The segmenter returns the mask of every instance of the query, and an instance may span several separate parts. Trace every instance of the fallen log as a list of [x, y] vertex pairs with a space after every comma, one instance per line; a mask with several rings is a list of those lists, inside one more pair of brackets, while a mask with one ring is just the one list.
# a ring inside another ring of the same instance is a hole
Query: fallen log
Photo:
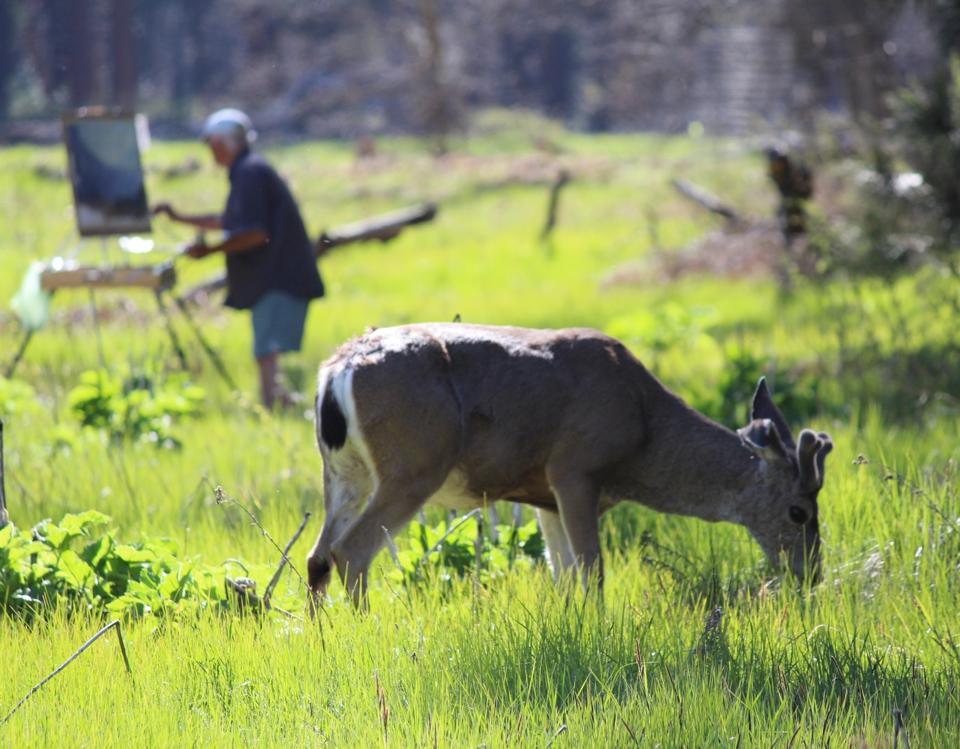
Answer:
[[705, 189], [685, 180], [679, 179], [674, 179], [670, 182], [676, 190], [689, 199], [709, 211], [719, 215], [731, 222], [739, 222], [743, 219], [734, 209], [719, 198]]
[[[320, 258], [336, 247], [357, 243], [372, 241], [388, 242], [396, 237], [407, 227], [428, 222], [434, 219], [437, 213], [437, 206], [431, 202], [421, 205], [405, 208], [324, 231], [315, 244], [315, 257]], [[226, 277], [221, 275], [199, 284], [186, 291], [181, 298], [190, 302], [196, 302], [206, 296], [226, 287]]]
[[316, 244], [316, 256], [320, 257], [336, 247], [356, 243], [370, 241], [388, 242], [397, 236], [407, 227], [431, 221], [436, 217], [437, 205], [430, 203], [421, 205], [402, 209], [364, 220], [341, 226], [322, 233]]

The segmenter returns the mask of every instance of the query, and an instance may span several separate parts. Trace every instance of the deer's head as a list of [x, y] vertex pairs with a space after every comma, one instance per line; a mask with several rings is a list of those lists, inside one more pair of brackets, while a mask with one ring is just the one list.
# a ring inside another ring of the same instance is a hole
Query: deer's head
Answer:
[[795, 442], [785, 419], [772, 400], [764, 379], [761, 377], [753, 399], [750, 424], [737, 431], [743, 443], [757, 458], [757, 477], [759, 488], [756, 501], [744, 508], [742, 521], [762, 548], [771, 563], [779, 568], [784, 561], [800, 580], [810, 576], [815, 583], [820, 579], [820, 545], [817, 498], [823, 483], [825, 458], [834, 446], [828, 434], [804, 428]]

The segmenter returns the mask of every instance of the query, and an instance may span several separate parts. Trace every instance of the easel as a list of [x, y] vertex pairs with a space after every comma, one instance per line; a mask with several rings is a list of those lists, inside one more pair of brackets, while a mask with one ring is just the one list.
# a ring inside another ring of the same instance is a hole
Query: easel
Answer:
[[[173, 301], [222, 379], [233, 391], [236, 387], [220, 357], [207, 340], [194, 319], [185, 301], [171, 293], [176, 283], [176, 272], [172, 261], [163, 264], [138, 266], [80, 266], [49, 268], [42, 272], [40, 279], [42, 289], [52, 295], [56, 291], [70, 289], [88, 289], [92, 316], [96, 333], [101, 366], [106, 366], [101, 334], [94, 296], [96, 289], [144, 289], [152, 291], [172, 345], [182, 368], [188, 369], [187, 357], [173, 324], [164, 295], [171, 294]], [[12, 377], [34, 334], [34, 330], [27, 330], [14, 357], [3, 375], [8, 378]]]
[[[149, 234], [151, 230], [149, 213], [140, 160], [141, 124], [146, 131], [145, 120], [140, 121], [133, 114], [96, 108], [84, 108], [63, 116], [64, 135], [70, 178], [73, 189], [78, 231], [81, 237], [100, 236], [102, 264], [81, 266], [59, 258], [53, 261], [40, 274], [40, 288], [49, 295], [63, 289], [88, 289], [101, 367], [106, 367], [103, 343], [95, 302], [95, 289], [144, 289], [152, 291], [174, 350], [183, 369], [188, 368], [186, 355], [173, 324], [165, 299], [177, 282], [173, 261], [155, 265], [115, 265], [110, 262], [106, 237]], [[231, 389], [236, 388], [220, 357], [203, 335], [184, 300], [174, 296], [175, 303], [220, 376]], [[34, 334], [34, 328], [28, 328], [12, 360], [4, 373], [7, 378], [12, 377]], [[121, 249], [138, 255], [145, 250], [127, 247], [120, 239]]]

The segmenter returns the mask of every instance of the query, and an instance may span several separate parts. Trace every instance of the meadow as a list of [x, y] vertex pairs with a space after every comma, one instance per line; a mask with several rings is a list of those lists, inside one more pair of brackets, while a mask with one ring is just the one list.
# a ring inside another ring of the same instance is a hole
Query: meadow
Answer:
[[[602, 521], [607, 576], [603, 604], [553, 585], [546, 564], [517, 565], [490, 576], [433, 573], [420, 585], [397, 584], [387, 552], [380, 555], [372, 578], [370, 614], [356, 614], [336, 581], [321, 622], [209, 612], [127, 618], [123, 626], [134, 676], [127, 677], [114, 638], [102, 639], [0, 727], [0, 746], [395, 746], [894, 747], [943, 747], [960, 745], [960, 539], [957, 280], [936, 265], [882, 279], [838, 274], [797, 282], [788, 293], [762, 272], [743, 277], [663, 276], [653, 259], [675, 252], [721, 224], [671, 190], [671, 177], [692, 178], [754, 216], [770, 218], [776, 206], [757, 149], [738, 141], [645, 135], [587, 136], [519, 128], [455, 142], [447, 156], [433, 156], [417, 141], [384, 141], [373, 159], [357, 160], [349, 143], [268, 144], [266, 152], [290, 181], [312, 232], [426, 199], [441, 205], [436, 222], [411, 229], [392, 242], [339, 248], [320, 262], [329, 296], [311, 308], [304, 350], [285, 365], [287, 378], [305, 394], [305, 409], [267, 414], [257, 404], [247, 316], [208, 305], [195, 314], [240, 386], [230, 393], [179, 320], [195, 383], [207, 393], [201, 415], [174, 424], [180, 449], [161, 449], [149, 442], [118, 442], [77, 425], [68, 397], [84, 371], [174, 373], [177, 364], [150, 296], [97, 293], [103, 358], [84, 291], [56, 295], [50, 324], [36, 335], [13, 381], [30, 387], [16, 398], [1, 380], [9, 514], [19, 529], [88, 509], [106, 513], [118, 538], [169, 538], [184, 559], [222, 567], [238, 559], [263, 590], [279, 554], [236, 503], [217, 503], [214, 487], [246, 506], [281, 544], [309, 510], [313, 519], [290, 555], [300, 570], [323, 517], [321, 469], [309, 410], [316, 367], [339, 343], [367, 328], [429, 319], [550, 327], [591, 325], [622, 338], [667, 385], [731, 428], [745, 424], [749, 395], [764, 373], [793, 426], [828, 431], [836, 444], [819, 501], [825, 580], [811, 590], [774, 576], [745, 530], [620, 506]], [[0, 153], [0, 301], [11, 298], [32, 261], [72, 252], [77, 246], [61, 148], [15, 146]], [[31, 619], [0, 616], [0, 715], [105, 622], [103, 611], [62, 608]], [[199, 210], [221, 206], [227, 185], [199, 143], [156, 143], [146, 154], [149, 198]], [[548, 241], [540, 241], [549, 185], [561, 165], [574, 175], [561, 197], [560, 222]], [[176, 261], [184, 288], [220, 270], [220, 260]], [[306, 601], [297, 575], [286, 572], [277, 599], [299, 617]], [[0, 313], [0, 367], [10, 359], [21, 334], [12, 314]], [[157, 219], [158, 256], [192, 236]], [[78, 257], [122, 259], [116, 250], [88, 241]], [[534, 133], [552, 148], [534, 147]]]

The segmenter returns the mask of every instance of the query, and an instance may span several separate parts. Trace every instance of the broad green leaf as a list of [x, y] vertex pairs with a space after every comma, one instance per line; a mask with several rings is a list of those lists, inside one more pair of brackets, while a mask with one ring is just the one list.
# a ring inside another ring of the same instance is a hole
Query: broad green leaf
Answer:
[[131, 545], [124, 544], [116, 547], [114, 553], [118, 558], [131, 564], [136, 563], [151, 562], [156, 559], [156, 553], [148, 549], [141, 549]]
[[94, 576], [94, 570], [85, 562], [73, 550], [67, 549], [60, 556], [59, 563], [56, 570], [56, 575], [67, 582], [79, 588], [85, 587], [88, 581], [91, 581]]
[[93, 567], [97, 567], [111, 551], [113, 546], [113, 535], [107, 534], [86, 545], [80, 553], [81, 558]]
[[100, 512], [93, 510], [89, 510], [84, 512], [75, 514], [66, 514], [58, 525], [67, 533], [73, 535], [79, 535], [92, 527], [106, 524], [110, 522], [110, 517]]
[[66, 530], [55, 524], [51, 520], [47, 519], [38, 524], [35, 529], [47, 544], [54, 549], [59, 549], [67, 543], [69, 539], [69, 535]]

